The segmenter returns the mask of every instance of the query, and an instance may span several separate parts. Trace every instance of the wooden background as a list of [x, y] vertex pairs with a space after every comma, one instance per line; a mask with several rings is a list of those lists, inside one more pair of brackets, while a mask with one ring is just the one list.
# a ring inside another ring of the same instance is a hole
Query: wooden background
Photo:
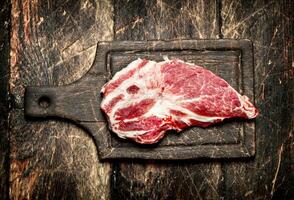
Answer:
[[[67, 0], [63, 1], [53, 0], [1, 0], [0, 5], [0, 123], [0, 199], [157, 199], [289, 199], [294, 198], [294, 154], [293, 141], [294, 65], [293, 57], [294, 31], [294, 3], [290, 0], [254, 0], [250, 1], [208, 0], [138, 0], [131, 1], [107, 0]], [[247, 160], [204, 160], [172, 162], [144, 161], [117, 161], [110, 163], [100, 163], [97, 157], [96, 149], [92, 140], [84, 131], [65, 121], [27, 121], [23, 115], [23, 97], [25, 87], [29, 85], [45, 85], [56, 86], [66, 84], [78, 79], [86, 73], [94, 59], [96, 45], [97, 41], [164, 39], [203, 39], [206, 38], [244, 38], [252, 40], [254, 44], [255, 83], [256, 103], [261, 113], [256, 121], [257, 149], [255, 158]]]

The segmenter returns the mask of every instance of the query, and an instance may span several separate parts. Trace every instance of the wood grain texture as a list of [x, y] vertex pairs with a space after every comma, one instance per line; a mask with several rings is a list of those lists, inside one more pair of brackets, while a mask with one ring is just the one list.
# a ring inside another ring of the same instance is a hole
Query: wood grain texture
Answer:
[[[187, 162], [176, 162], [170, 163], [148, 162], [142, 163], [134, 161], [117, 162], [113, 164], [113, 169], [111, 181], [111, 199], [196, 199], [219, 199], [222, 195], [221, 189], [222, 173], [220, 164], [216, 162], [204, 163], [200, 161], [191, 163]], [[185, 39], [198, 38], [202, 39], [209, 38], [217, 38], [218, 34], [216, 26], [216, 8], [215, 1], [192, 1], [188, 0], [182, 1], [166, 1], [162, 0], [154, 1], [114, 1], [114, 18], [115, 40], [137, 40], [160, 39]]]
[[185, 0], [181, 1], [175, 0], [150, 0], [152, 1], [139, 0], [131, 2], [124, 0], [114, 0], [115, 12], [115, 38], [118, 40], [136, 40], [183, 39], [208, 39], [217, 38], [219, 33], [218, 24], [216, 17], [216, 1], [211, 0], [207, 1], [197, 0]]
[[[293, 1], [289, 0], [266, 1], [262, 0], [243, 1], [215, 0], [171, 0], [140, 0], [134, 1], [82, 0], [74, 1], [12, 0], [11, 27], [10, 66], [8, 70], [1, 67], [1, 84], [3, 72], [10, 72], [9, 89], [11, 97], [8, 103], [13, 107], [10, 116], [10, 144], [11, 148], [10, 179], [10, 199], [184, 199], [293, 199], [294, 172], [293, 117], [294, 103], [293, 58]], [[257, 106], [261, 108], [261, 116], [257, 121], [257, 150], [255, 158], [251, 160], [224, 160], [220, 162], [195, 161], [191, 162], [117, 161], [111, 165], [99, 163], [93, 142], [84, 131], [65, 122], [28, 121], [23, 116], [23, 97], [24, 87], [28, 85], [45, 85], [56, 86], [70, 83], [85, 74], [94, 58], [95, 43], [100, 40], [111, 40], [114, 34], [116, 40], [126, 40], [212, 38], [250, 38], [254, 44], [255, 60], [256, 100]], [[7, 94], [5, 86], [0, 85], [1, 94], [5, 99]], [[0, 9], [0, 22], [3, 23], [2, 16], [7, 10]], [[7, 190], [3, 184], [1, 175], [0, 192]], [[0, 40], [7, 33], [0, 31]], [[4, 147], [2, 152], [7, 152], [4, 141]], [[1, 53], [0, 57], [7, 56]], [[3, 129], [0, 129], [2, 137]]]
[[9, 179], [9, 139], [8, 126], [9, 96], [8, 91], [9, 63], [10, 37], [9, 39], [10, 27], [10, 12], [11, 8], [9, 0], [0, 1], [0, 199], [7, 199], [8, 195], [9, 185], [8, 187]]
[[255, 159], [247, 163], [232, 162], [234, 163], [224, 163], [226, 196], [230, 199], [290, 199], [294, 197], [293, 192], [293, 156], [290, 149], [293, 149], [293, 40], [293, 1], [232, 1], [222, 0], [222, 32], [225, 38], [247, 38], [252, 40], [254, 44], [255, 72], [255, 82], [256, 102], [257, 106], [260, 110], [260, 115], [257, 119], [256, 123], [257, 137], [257, 150]]
[[111, 40], [113, 33], [112, 6], [110, 1], [89, 1], [85, 0], [73, 1], [51, 1], [29, 0], [21, 1], [13, 0], [12, 5], [11, 58], [9, 89], [13, 100], [10, 115], [10, 144], [11, 148], [10, 159], [10, 199], [109, 199], [109, 171], [111, 166], [107, 163], [101, 164], [97, 157], [97, 152], [92, 139], [80, 129], [65, 122], [52, 121], [48, 122], [38, 121], [34, 122], [26, 120], [23, 115], [23, 102], [24, 88], [29, 85], [62, 85], [76, 80], [86, 73], [94, 59], [96, 44], [99, 40]]

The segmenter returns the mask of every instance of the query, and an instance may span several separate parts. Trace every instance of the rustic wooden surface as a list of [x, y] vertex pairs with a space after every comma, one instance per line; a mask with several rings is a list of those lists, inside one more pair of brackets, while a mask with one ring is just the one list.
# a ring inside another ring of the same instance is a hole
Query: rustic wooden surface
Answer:
[[10, 30], [10, 7], [9, 0], [0, 1], [0, 200], [1, 198], [5, 199], [8, 198], [8, 192], [9, 186], [8, 188], [9, 174], [9, 144], [8, 121], [8, 112], [9, 108], [8, 95], [8, 84], [7, 84], [9, 73], [9, 56], [10, 46], [9, 42], [10, 40], [9, 36]]
[[79, 78], [86, 73], [94, 59], [96, 44], [99, 40], [111, 40], [113, 35], [112, 4], [108, 0], [98, 2], [82, 0], [78, 1], [28, 1], [30, 0], [20, 1], [14, 0], [12, 4], [11, 56], [9, 88], [13, 101], [13, 108], [10, 114], [10, 199], [109, 199], [109, 184], [110, 163], [100, 164], [95, 147], [91, 138], [79, 128], [71, 125], [67, 122], [52, 121], [48, 122], [33, 122], [25, 120], [23, 114], [23, 96], [25, 85], [44, 85], [55, 86], [70, 83]]
[[179, 135], [175, 132], [167, 134], [158, 144], [150, 145], [139, 145], [129, 141], [120, 139], [108, 129], [107, 121], [99, 108], [102, 98], [100, 94], [101, 87], [118, 71], [139, 57], [145, 59], [161, 61], [165, 55], [171, 59], [176, 58], [203, 66], [212, 71], [224, 79], [239, 92], [254, 100], [253, 57], [252, 42], [248, 40], [229, 40], [219, 39], [215, 40], [198, 40], [142, 41], [124, 41], [98, 42], [95, 59], [90, 69], [83, 77], [71, 84], [57, 87], [39, 86], [30, 86], [26, 88], [24, 102], [25, 116], [38, 118], [51, 117], [58, 117], [70, 120], [74, 123], [85, 128], [93, 139], [98, 150], [99, 159], [126, 158], [151, 159], [176, 160], [202, 158], [227, 158], [250, 157], [255, 155], [255, 120], [231, 119], [207, 128], [194, 127], [184, 130]]
[[[11, 10], [10, 47], [5, 37], [6, 31], [1, 31], [1, 52], [10, 48], [10, 67], [5, 69], [1, 66], [1, 77], [5, 77], [8, 71], [9, 102], [2, 101], [8, 96], [4, 85], [8, 80], [1, 78], [1, 103], [5, 111], [0, 123], [9, 116], [10, 144], [9, 199], [222, 199], [290, 199], [294, 197], [293, 158], [294, 153], [293, 142], [293, 20], [294, 3], [290, 0], [277, 0], [267, 1], [259, 0], [245, 1], [211, 0], [135, 1], [112, 1], [108, 0], [94, 1], [81, 0], [57, 1], [26, 0], [22, 1], [13, 0]], [[94, 58], [95, 44], [102, 40], [124, 40], [222, 38], [246, 38], [254, 42], [255, 76], [256, 103], [262, 113], [257, 120], [257, 149], [255, 158], [251, 160], [234, 160], [179, 162], [163, 162], [117, 161], [111, 164], [99, 162], [93, 140], [82, 130], [66, 122], [52, 121], [48, 122], [38, 121], [27, 121], [23, 115], [23, 97], [24, 87], [28, 85], [46, 85], [55, 86], [70, 83], [85, 74]], [[1, 152], [0, 161], [7, 156], [6, 134], [1, 127]], [[8, 14], [7, 8], [8, 1], [1, 1], [1, 25]], [[1, 178], [1, 200], [8, 192], [4, 174]], [[7, 169], [1, 163], [1, 172], [7, 173]], [[1, 65], [6, 65], [2, 58], [8, 55], [1, 54]], [[11, 110], [7, 113], [7, 103], [11, 104]]]
[[256, 119], [257, 150], [255, 159], [250, 162], [243, 164], [237, 162], [229, 163], [224, 163], [223, 167], [225, 180], [226, 196], [230, 196], [233, 199], [239, 199], [242, 194], [244, 198], [257, 199], [286, 199], [290, 197], [294, 198], [293, 171], [293, 127], [294, 123], [293, 118], [293, 63], [293, 35], [294, 27], [293, 14], [294, 6], [293, 1], [275, 0], [277, 1], [230, 1], [224, 0], [222, 3], [222, 34], [227, 38], [247, 38], [252, 40], [254, 44], [255, 72], [255, 89], [257, 106], [261, 111], [261, 115]]

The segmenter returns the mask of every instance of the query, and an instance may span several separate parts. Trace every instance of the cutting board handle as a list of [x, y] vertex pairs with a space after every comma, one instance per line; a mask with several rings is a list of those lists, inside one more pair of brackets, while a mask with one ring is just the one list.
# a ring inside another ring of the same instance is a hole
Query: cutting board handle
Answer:
[[100, 100], [101, 102], [100, 91], [102, 86], [105, 82], [105, 75], [91, 75], [89, 74], [75, 82], [71, 84], [57, 87], [51, 87], [37, 86], [27, 87], [25, 93], [25, 115], [29, 117], [37, 117], [41, 118], [50, 117], [54, 117], [65, 118], [77, 122], [90, 122], [105, 121], [105, 120], [100, 109]]
[[[89, 94], [93, 94], [96, 92], [91, 88], [84, 88], [79, 84], [72, 84], [58, 87], [45, 87], [41, 86], [37, 87], [27, 87], [25, 94], [25, 115], [31, 117], [37, 117], [41, 118], [50, 117], [57, 117], [66, 118], [75, 121], [91, 121], [91, 119], [85, 119], [84, 112], [84, 110], [89, 110], [85, 108], [88, 102], [93, 102], [99, 100], [93, 100]], [[89, 117], [95, 118], [94, 117], [89, 114]]]
[[[25, 97], [25, 113], [27, 116], [34, 117], [42, 117], [57, 116], [56, 109], [58, 103], [57, 100], [57, 95], [58, 95], [57, 91], [57, 87], [43, 87], [39, 86], [41, 87], [28, 87], [26, 88]], [[60, 90], [59, 87], [58, 90]]]

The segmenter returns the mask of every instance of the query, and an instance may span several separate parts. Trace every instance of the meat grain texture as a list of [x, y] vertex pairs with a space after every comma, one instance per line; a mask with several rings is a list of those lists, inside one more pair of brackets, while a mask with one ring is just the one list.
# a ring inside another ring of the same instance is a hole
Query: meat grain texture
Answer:
[[247, 96], [242, 96], [224, 80], [205, 68], [177, 59], [160, 62], [151, 61], [139, 58], [115, 74], [111, 80], [103, 86], [101, 93], [103, 97], [101, 108], [106, 115], [111, 129], [114, 132], [121, 138], [128, 138], [143, 144], [152, 144], [157, 142], [164, 137], [166, 131], [171, 130], [175, 130], [179, 132], [191, 126], [195, 126], [206, 127], [213, 124], [218, 123], [228, 118], [243, 118], [250, 119], [254, 118], [258, 115], [258, 111], [250, 101]]

